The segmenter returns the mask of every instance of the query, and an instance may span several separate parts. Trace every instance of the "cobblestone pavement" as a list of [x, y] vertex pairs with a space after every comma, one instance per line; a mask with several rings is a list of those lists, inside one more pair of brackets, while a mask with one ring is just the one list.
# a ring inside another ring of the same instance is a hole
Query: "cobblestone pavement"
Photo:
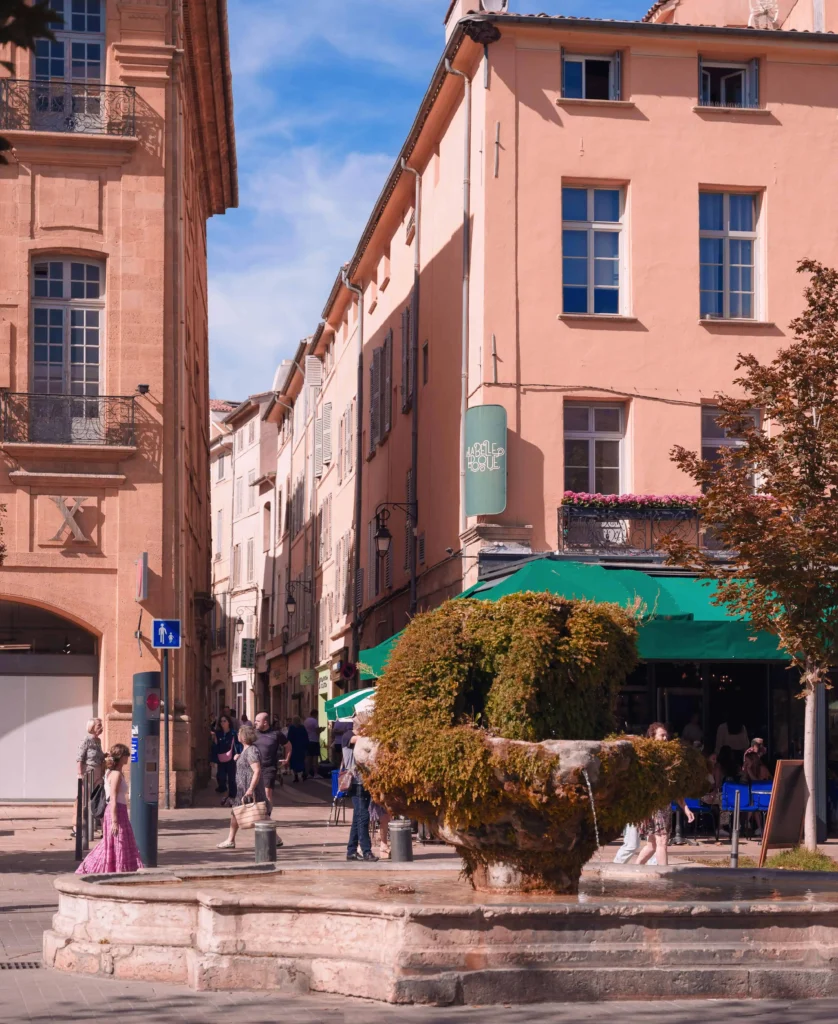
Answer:
[[[49, 926], [56, 901], [53, 879], [76, 868], [67, 807], [0, 807], [0, 1023], [13, 1024], [20, 1022], [117, 1021], [169, 1024], [182, 1021], [263, 1024], [292, 1021], [296, 1024], [392, 1024], [567, 1024], [620, 1021], [642, 1024], [833, 1024], [838, 1018], [838, 1000], [811, 1002], [692, 1002], [581, 1004], [449, 1009], [385, 1006], [354, 1000], [255, 993], [196, 993], [182, 987], [71, 976], [41, 967], [41, 933]], [[160, 866], [241, 863], [251, 860], [252, 833], [247, 833], [238, 850], [225, 853], [214, 848], [224, 835], [229, 812], [219, 807], [215, 792], [202, 793], [197, 807], [160, 813]], [[286, 785], [279, 793], [274, 816], [285, 844], [279, 857], [291, 860], [341, 859], [349, 825], [328, 826], [329, 787], [324, 783], [312, 782], [298, 786]], [[729, 848], [711, 843], [673, 850], [673, 858], [725, 858]], [[445, 848], [416, 846], [416, 857], [437, 859], [452, 856]], [[742, 854], [754, 856], [755, 850], [743, 844]]]

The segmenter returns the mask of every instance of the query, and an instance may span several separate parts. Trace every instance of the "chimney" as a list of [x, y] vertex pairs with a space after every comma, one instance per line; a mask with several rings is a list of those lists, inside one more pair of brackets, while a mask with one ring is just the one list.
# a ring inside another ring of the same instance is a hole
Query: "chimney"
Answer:
[[479, 0], [450, 0], [448, 11], [444, 20], [446, 36], [446, 43], [451, 36], [458, 22], [463, 18], [470, 14], [479, 12]]

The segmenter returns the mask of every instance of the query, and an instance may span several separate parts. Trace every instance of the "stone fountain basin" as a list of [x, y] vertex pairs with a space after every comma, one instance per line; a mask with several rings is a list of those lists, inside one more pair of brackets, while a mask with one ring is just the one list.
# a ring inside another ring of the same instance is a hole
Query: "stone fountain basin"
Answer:
[[119, 978], [187, 984], [197, 990], [268, 989], [296, 993], [330, 993], [388, 1002], [442, 1005], [673, 998], [816, 998], [838, 994], [838, 875], [682, 867], [642, 869], [611, 865], [585, 870], [579, 895], [478, 893], [459, 877], [458, 862], [360, 865], [327, 864], [251, 865], [233, 869], [168, 869], [121, 875], [58, 878], [59, 908], [44, 938], [44, 960], [58, 970]]

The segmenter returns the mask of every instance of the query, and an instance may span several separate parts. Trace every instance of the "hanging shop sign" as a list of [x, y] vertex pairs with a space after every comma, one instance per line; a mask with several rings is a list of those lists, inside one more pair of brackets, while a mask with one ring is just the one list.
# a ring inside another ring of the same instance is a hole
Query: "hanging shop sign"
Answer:
[[465, 430], [466, 494], [466, 516], [501, 514], [505, 510], [507, 502], [507, 415], [504, 407], [496, 405], [482, 405], [467, 410]]

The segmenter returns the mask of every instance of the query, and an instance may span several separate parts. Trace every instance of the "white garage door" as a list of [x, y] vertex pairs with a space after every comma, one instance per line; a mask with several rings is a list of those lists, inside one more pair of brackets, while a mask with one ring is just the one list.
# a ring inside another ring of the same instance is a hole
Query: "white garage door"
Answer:
[[76, 797], [77, 779], [76, 757], [79, 745], [84, 737], [86, 724], [92, 715], [93, 681], [89, 676], [8, 676], [0, 676], [0, 762], [7, 767], [0, 775], [0, 800], [72, 800]]

